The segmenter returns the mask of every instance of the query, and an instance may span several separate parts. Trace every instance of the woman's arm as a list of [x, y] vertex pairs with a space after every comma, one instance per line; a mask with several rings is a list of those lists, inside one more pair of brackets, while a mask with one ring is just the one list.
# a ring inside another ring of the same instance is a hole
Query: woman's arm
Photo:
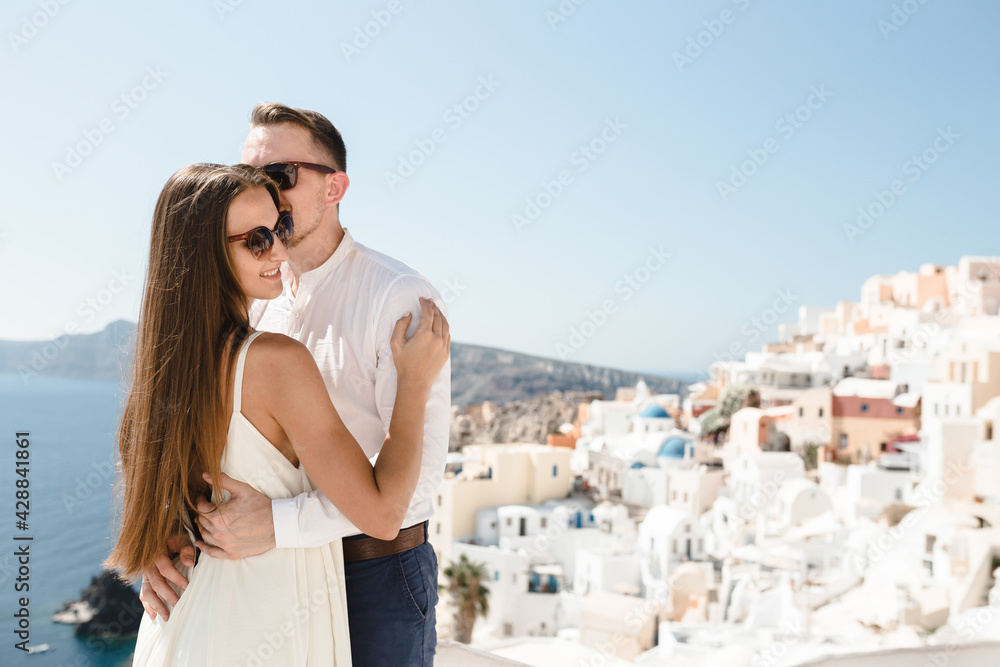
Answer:
[[398, 377], [394, 409], [385, 441], [373, 469], [366, 455], [344, 424], [332, 403], [321, 375], [309, 351], [297, 341], [278, 337], [271, 343], [270, 360], [282, 370], [272, 374], [275, 394], [271, 403], [273, 416], [285, 432], [295, 453], [316, 485], [361, 531], [381, 539], [394, 539], [404, 519], [419, 476], [425, 408], [430, 388], [447, 359], [450, 342], [448, 323], [432, 301], [421, 299], [421, 321], [413, 337], [408, 340], [403, 337], [411, 316], [400, 318], [393, 332], [391, 342]]

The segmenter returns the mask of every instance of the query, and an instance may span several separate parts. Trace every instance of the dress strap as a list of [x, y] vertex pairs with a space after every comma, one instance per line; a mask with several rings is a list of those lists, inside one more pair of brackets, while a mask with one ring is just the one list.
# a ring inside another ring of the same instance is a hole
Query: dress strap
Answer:
[[238, 355], [235, 373], [234, 384], [233, 415], [241, 411], [242, 384], [246, 355], [250, 344], [256, 337], [265, 332], [261, 331], [255, 331], [247, 337], [247, 338], [242, 344]]

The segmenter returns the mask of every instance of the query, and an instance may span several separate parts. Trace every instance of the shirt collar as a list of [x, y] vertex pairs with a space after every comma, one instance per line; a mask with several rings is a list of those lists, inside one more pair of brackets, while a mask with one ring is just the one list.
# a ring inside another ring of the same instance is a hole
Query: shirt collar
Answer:
[[303, 283], [312, 284], [320, 281], [328, 275], [352, 252], [355, 244], [351, 235], [347, 228], [343, 228], [344, 235], [340, 243], [334, 252], [324, 263], [312, 270], [304, 273], [299, 277], [300, 288]]

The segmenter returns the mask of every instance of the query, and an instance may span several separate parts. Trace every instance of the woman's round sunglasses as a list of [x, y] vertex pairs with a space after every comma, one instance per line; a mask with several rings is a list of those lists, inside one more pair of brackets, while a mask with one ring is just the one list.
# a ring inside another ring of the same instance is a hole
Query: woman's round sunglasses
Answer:
[[328, 174], [337, 172], [337, 170], [326, 166], [313, 163], [303, 162], [276, 162], [257, 168], [261, 171], [274, 180], [280, 191], [288, 190], [294, 187], [297, 182], [298, 168], [301, 167], [322, 173]]
[[293, 222], [290, 212], [282, 212], [273, 230], [267, 228], [263, 226], [255, 228], [243, 234], [227, 237], [229, 244], [245, 240], [246, 244], [253, 256], [257, 259], [269, 252], [273, 245], [275, 235], [285, 245], [293, 238]]

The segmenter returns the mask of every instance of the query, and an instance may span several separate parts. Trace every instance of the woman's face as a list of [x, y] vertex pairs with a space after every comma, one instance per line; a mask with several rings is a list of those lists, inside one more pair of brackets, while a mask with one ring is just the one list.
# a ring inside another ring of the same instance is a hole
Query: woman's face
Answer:
[[228, 209], [227, 236], [239, 235], [258, 227], [265, 227], [273, 233], [274, 243], [270, 250], [264, 253], [258, 258], [254, 258], [245, 240], [229, 243], [229, 251], [237, 278], [246, 296], [255, 299], [274, 299], [282, 293], [283, 286], [281, 281], [280, 264], [287, 259], [286, 248], [273, 232], [278, 219], [278, 212], [267, 189], [259, 187], [242, 192], [234, 198]]

